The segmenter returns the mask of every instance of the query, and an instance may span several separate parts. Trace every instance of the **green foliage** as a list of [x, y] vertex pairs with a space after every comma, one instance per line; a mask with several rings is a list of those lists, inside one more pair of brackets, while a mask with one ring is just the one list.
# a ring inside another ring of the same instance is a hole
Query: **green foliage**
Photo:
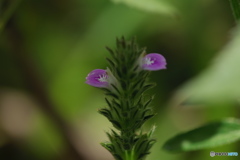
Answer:
[[[240, 78], [238, 68], [240, 68], [239, 62], [238, 62], [240, 58], [239, 54], [240, 32], [240, 26], [238, 25], [232, 33], [232, 39], [224, 48], [211, 66], [209, 67], [201, 74], [181, 88], [176, 97], [182, 101], [193, 103], [201, 104], [222, 105], [228, 106], [232, 103], [237, 101], [240, 94], [240, 90], [239, 86]], [[240, 140], [240, 121], [237, 119], [230, 118], [232, 119], [226, 119], [212, 123], [206, 125], [196, 129], [178, 135], [172, 138], [165, 143], [163, 147], [166, 150], [172, 152], [179, 152], [196, 150], [209, 148], [217, 146], [226, 144]], [[240, 5], [238, 0], [230, 0], [230, 4], [232, 8], [233, 14], [238, 23], [239, 17]]]
[[194, 79], [181, 88], [176, 97], [183, 98], [187, 98], [187, 102], [208, 103], [213, 104], [211, 103], [218, 104], [227, 103], [237, 101], [237, 97], [239, 97], [240, 93], [240, 84], [239, 86], [240, 78], [239, 70], [240, 66], [239, 60], [240, 58], [239, 50], [240, 36], [240, 26], [237, 27], [232, 34], [232, 39], [219, 54], [217, 58], [214, 60], [213, 64], [198, 76]]
[[4, 0], [0, 1], [0, 35], [2, 31], [3, 31], [6, 24], [12, 15], [15, 11], [18, 6], [22, 0], [16, 0], [12, 2], [10, 2], [10, 3], [6, 10], [3, 10], [3, 7], [2, 7]]
[[237, 22], [239, 21], [240, 17], [240, 4], [239, 0], [229, 0], [230, 2], [230, 3], [234, 17]]
[[[181, 101], [186, 101], [191, 103], [206, 104], [215, 104], [219, 105], [224, 104], [224, 105], [236, 102], [240, 94], [240, 90], [239, 86], [240, 78], [238, 68], [240, 68], [239, 62], [238, 62], [240, 58], [239, 54], [240, 32], [240, 26], [238, 25], [232, 34], [232, 39], [225, 47], [220, 53], [211, 66], [207, 68], [204, 72], [188, 83], [179, 91], [176, 97], [181, 99]], [[240, 120], [231, 118], [208, 124], [199, 128], [180, 134], [172, 138], [165, 143], [163, 147], [166, 150], [172, 152], [179, 152], [196, 150], [208, 148], [226, 144], [240, 140]], [[230, 4], [232, 8], [233, 14], [237, 22], [239, 21], [240, 5], [238, 0], [230, 0]]]
[[167, 15], [170, 16], [175, 16], [173, 15], [177, 14], [176, 8], [173, 8], [175, 7], [169, 4], [169, 3], [162, 0], [112, 0], [113, 2], [118, 3], [122, 3], [130, 7], [131, 7], [148, 12], [156, 13], [161, 14]]
[[240, 140], [240, 120], [231, 118], [232, 119], [226, 119], [212, 123], [206, 125], [196, 129], [178, 135], [174, 137], [169, 140], [164, 144], [163, 149], [164, 149], [171, 152], [179, 152], [196, 150], [208, 148], [226, 144]]
[[144, 97], [144, 92], [154, 86], [154, 84], [150, 84], [146, 81], [149, 74], [149, 71], [142, 70], [139, 65], [139, 61], [146, 53], [144, 48], [142, 49], [139, 48], [134, 39], [129, 42], [122, 38], [121, 40], [117, 39], [117, 49], [114, 51], [107, 47], [107, 50], [111, 53], [112, 59], [107, 58], [109, 65], [110, 70], [106, 71], [109, 73], [110, 71], [117, 80], [116, 84], [111, 84], [111, 88], [103, 88], [105, 94], [108, 98], [105, 99], [107, 103], [109, 108], [103, 108], [99, 110], [99, 113], [105, 116], [120, 133], [116, 133], [113, 129], [111, 133], [107, 133], [110, 143], [101, 143], [107, 150], [111, 152], [115, 159], [120, 160], [143, 160], [149, 152], [150, 149], [155, 141], [148, 135], [152, 135], [153, 129], [147, 134], [137, 134], [137, 131], [139, 131], [144, 123], [149, 119], [153, 117], [154, 115], [149, 105], [153, 98], [148, 99]]

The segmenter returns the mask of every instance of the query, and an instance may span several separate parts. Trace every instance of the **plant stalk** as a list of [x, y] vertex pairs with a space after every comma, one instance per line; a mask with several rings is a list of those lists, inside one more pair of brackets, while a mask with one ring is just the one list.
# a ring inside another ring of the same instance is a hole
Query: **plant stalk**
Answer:
[[131, 151], [125, 151], [125, 160], [136, 160], [134, 157], [134, 150], [129, 150]]

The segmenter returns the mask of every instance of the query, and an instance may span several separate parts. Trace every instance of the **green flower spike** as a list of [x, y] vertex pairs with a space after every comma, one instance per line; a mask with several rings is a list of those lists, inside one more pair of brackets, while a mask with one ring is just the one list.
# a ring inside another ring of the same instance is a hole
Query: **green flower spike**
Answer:
[[142, 133], [141, 128], [146, 121], [154, 116], [154, 114], [149, 106], [153, 98], [144, 97], [144, 93], [149, 89], [155, 86], [155, 84], [149, 83], [148, 84], [147, 79], [151, 70], [155, 70], [166, 69], [166, 60], [162, 55], [155, 53], [146, 55], [145, 49], [140, 49], [133, 38], [129, 43], [124, 38], [120, 39], [117, 39], [117, 49], [114, 51], [107, 47], [107, 49], [110, 53], [112, 57], [107, 59], [110, 67], [106, 70], [98, 69], [93, 71], [88, 75], [86, 83], [95, 87], [98, 87], [104, 91], [106, 96], [105, 100], [106, 100], [108, 107], [106, 108], [99, 109], [99, 113], [103, 115], [111, 122], [115, 129], [110, 132], [106, 133], [110, 142], [101, 143], [101, 145], [107, 149], [115, 158], [117, 160], [144, 160], [149, 153], [151, 148], [156, 141], [150, 137], [155, 129], [155, 125], [148, 133]]

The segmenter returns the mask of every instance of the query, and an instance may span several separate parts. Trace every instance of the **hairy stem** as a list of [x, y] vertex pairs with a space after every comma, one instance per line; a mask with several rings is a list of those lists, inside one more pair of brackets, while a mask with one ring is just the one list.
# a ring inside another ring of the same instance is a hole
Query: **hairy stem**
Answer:
[[103, 108], [99, 110], [99, 113], [103, 115], [112, 123], [116, 130], [111, 130], [111, 133], [107, 132], [108, 137], [110, 141], [109, 143], [101, 143], [106, 149], [112, 153], [116, 160], [144, 160], [149, 153], [154, 141], [148, 133], [142, 133], [141, 127], [146, 121], [154, 116], [154, 113], [149, 105], [152, 99], [145, 96], [146, 91], [154, 86], [154, 84], [148, 82], [147, 78], [149, 75], [149, 71], [138, 68], [141, 66], [139, 59], [142, 59], [145, 52], [144, 48], [140, 49], [134, 39], [127, 41], [122, 37], [121, 39], [117, 39], [117, 48], [115, 52], [109, 48], [107, 48], [112, 55], [112, 59], [108, 59], [109, 65], [109, 70], [107, 70], [108, 74], [112, 76], [116, 81], [112, 83], [113, 88], [108, 88], [102, 89], [105, 91], [108, 108]]

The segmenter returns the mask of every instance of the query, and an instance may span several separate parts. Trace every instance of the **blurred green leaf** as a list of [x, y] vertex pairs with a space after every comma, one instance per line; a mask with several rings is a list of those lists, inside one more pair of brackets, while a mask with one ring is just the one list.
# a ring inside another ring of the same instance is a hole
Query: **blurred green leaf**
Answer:
[[192, 103], [202, 103], [219, 104], [217, 105], [223, 104], [235, 101], [239, 98], [240, 94], [240, 86], [239, 84], [240, 80], [240, 76], [239, 72], [240, 64], [239, 62], [240, 58], [239, 49], [240, 51], [240, 25], [232, 33], [232, 39], [219, 54], [219, 56], [215, 59], [214, 63], [210, 66], [198, 76], [194, 79], [182, 87], [176, 95], [177, 101], [183, 101], [187, 99], [187, 102]]
[[0, 2], [0, 33], [2, 32], [7, 22], [11, 17], [14, 13], [21, 1], [22, 0], [16, 0], [11, 3], [10, 4], [7, 8], [6, 11], [5, 11], [2, 13], [1, 13], [3, 9], [2, 8], [3, 1]]
[[[141, 25], [147, 17], [147, 14], [137, 13], [125, 7], [121, 6], [115, 6], [111, 5], [111, 6], [105, 8], [102, 12], [90, 26], [89, 28], [83, 36], [79, 36], [80, 38], [73, 48], [69, 51], [69, 55], [61, 65], [59, 68], [59, 71], [52, 80], [51, 87], [50, 91], [57, 103], [58, 101], [58, 106], [62, 106], [61, 110], [63, 114], [69, 113], [70, 116], [73, 116], [79, 109], [80, 104], [89, 101], [93, 95], [90, 89], [91, 87], [85, 84], [85, 78], [88, 73], [95, 68], [106, 67], [106, 62], [103, 57], [108, 56], [106, 48], [105, 50], [105, 45], [112, 46], [115, 44], [115, 37], [123, 35], [129, 37], [133, 33], [135, 29], [141, 26]], [[83, 107], [90, 108], [83, 105], [81, 106]]]
[[30, 135], [26, 141], [27, 146], [31, 152], [34, 152], [40, 160], [41, 159], [48, 160], [53, 159], [53, 157], [60, 154], [58, 150], [62, 150], [64, 146], [64, 142], [59, 132], [52, 122], [44, 115], [40, 112], [36, 115], [36, 116], [34, 120], [35, 122], [35, 128], [31, 135]]
[[237, 119], [230, 118], [209, 124], [182, 134], [180, 134], [169, 140], [164, 144], [163, 149], [164, 149], [171, 152], [179, 152], [195, 150], [204, 149], [234, 142], [240, 139], [240, 121]]
[[232, 10], [234, 16], [236, 21], [239, 21], [240, 17], [240, 5], [238, 0], [229, 0]]
[[172, 16], [176, 14], [176, 8], [175, 8], [168, 3], [165, 2], [161, 0], [160, 1], [158, 0], [111, 0], [116, 3], [121, 3], [134, 8], [145, 11], [150, 12], [156, 13], [169, 15]]

